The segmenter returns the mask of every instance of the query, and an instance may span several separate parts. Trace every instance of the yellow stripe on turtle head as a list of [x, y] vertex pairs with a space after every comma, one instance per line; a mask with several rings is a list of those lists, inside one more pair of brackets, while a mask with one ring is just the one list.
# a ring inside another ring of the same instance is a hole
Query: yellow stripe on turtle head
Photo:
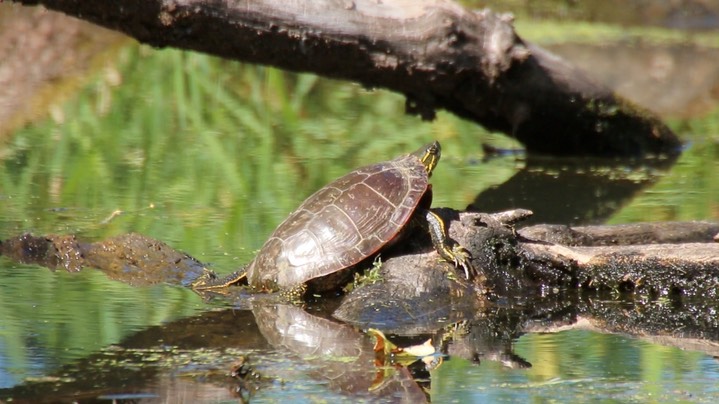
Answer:
[[422, 147], [412, 154], [419, 158], [422, 163], [425, 167], [429, 176], [436, 166], [441, 156], [441, 147], [439, 142], [435, 141]]

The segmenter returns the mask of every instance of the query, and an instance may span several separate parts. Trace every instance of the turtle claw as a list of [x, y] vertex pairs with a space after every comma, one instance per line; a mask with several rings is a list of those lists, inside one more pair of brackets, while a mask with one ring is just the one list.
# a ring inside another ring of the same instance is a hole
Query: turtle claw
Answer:
[[435, 249], [444, 260], [450, 263], [454, 264], [455, 268], [462, 267], [468, 280], [479, 273], [476, 270], [471, 264], [471, 253], [459, 244], [448, 238], [447, 230], [444, 222], [440, 216], [431, 210], [426, 210], [425, 217], [429, 228], [429, 232]]
[[452, 259], [453, 263], [456, 268], [462, 267], [464, 271], [466, 279], [468, 280], [477, 275], [476, 269], [472, 266], [471, 261], [471, 253], [459, 244], [457, 244], [452, 247]]

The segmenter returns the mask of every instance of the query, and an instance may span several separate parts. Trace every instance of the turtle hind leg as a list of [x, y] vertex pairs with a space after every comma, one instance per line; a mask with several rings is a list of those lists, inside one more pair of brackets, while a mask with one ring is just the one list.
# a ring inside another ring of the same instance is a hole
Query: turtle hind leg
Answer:
[[247, 280], [245, 268], [243, 268], [224, 277], [218, 277], [212, 270], [206, 269], [204, 273], [189, 285], [191, 288], [198, 291], [208, 290], [221, 289], [238, 284], [247, 284]]
[[456, 267], [462, 267], [467, 279], [473, 277], [478, 273], [471, 263], [471, 253], [459, 244], [449, 239], [447, 230], [443, 219], [438, 215], [430, 210], [425, 210], [425, 216], [429, 232], [435, 249], [443, 259], [451, 263]]
[[284, 300], [290, 303], [296, 304], [300, 304], [304, 302], [304, 296], [307, 290], [307, 285], [303, 283], [293, 287], [282, 289], [279, 292], [280, 297]]

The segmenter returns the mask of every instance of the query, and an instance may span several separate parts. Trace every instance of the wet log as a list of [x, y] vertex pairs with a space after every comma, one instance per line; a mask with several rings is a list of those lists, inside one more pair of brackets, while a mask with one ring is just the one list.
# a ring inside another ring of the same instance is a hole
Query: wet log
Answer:
[[[652, 223], [606, 226], [586, 226], [574, 228], [545, 225], [516, 230], [512, 227], [526, 215], [526, 211], [512, 211], [495, 214], [460, 213], [446, 208], [440, 212], [448, 220], [451, 237], [473, 252], [473, 264], [483, 273], [470, 286], [451, 265], [440, 261], [433, 251], [396, 256], [383, 261], [382, 272], [383, 281], [354, 290], [344, 297], [334, 316], [355, 326], [381, 328], [384, 332], [405, 335], [422, 334], [459, 321], [482, 324], [476, 330], [511, 340], [526, 332], [549, 332], [577, 328], [637, 337], [661, 344], [700, 351], [715, 356], [719, 350], [719, 319], [715, 314], [719, 308], [719, 224], [706, 222]], [[483, 339], [469, 339], [464, 356], [472, 357], [478, 351], [471, 345]], [[568, 244], [583, 244], [579, 246], [556, 244], [549, 239], [568, 240], [567, 233], [576, 236]], [[596, 246], [592, 246], [591, 237], [596, 237]]]
[[[523, 253], [540, 260], [544, 257], [550, 260], [569, 262], [576, 267], [574, 286], [591, 289], [599, 288], [626, 291], [653, 297], [698, 297], [715, 301], [719, 296], [719, 243], [715, 242], [719, 229], [716, 223], [702, 222], [684, 222], [680, 223], [648, 223], [608, 226], [580, 227], [568, 230], [580, 236], [576, 243], [571, 242], [566, 245], [542, 242], [548, 239], [534, 238], [522, 244]], [[531, 231], [520, 231], [520, 235], [537, 234]]]
[[[450, 264], [442, 262], [430, 248], [421, 253], [403, 254], [383, 262], [383, 275], [390, 285], [386, 293], [414, 295], [434, 290], [444, 293], [445, 288], [455, 294], [466, 294], [471, 290], [497, 297], [544, 295], [565, 289], [628, 291], [641, 295], [654, 296], [702, 296], [709, 299], [719, 297], [719, 243], [715, 242], [719, 229], [719, 224], [707, 222], [658, 223], [606, 226], [585, 226], [572, 229], [565, 226], [546, 226], [515, 230], [514, 224], [531, 214], [523, 209], [494, 214], [459, 212], [449, 209], [437, 209], [449, 224], [450, 236], [469, 250], [473, 256], [472, 264], [482, 273], [473, 282], [472, 287], [466, 287], [460, 273], [455, 271]], [[422, 282], [432, 271], [452, 275], [448, 277], [435, 276], [428, 283]]]
[[653, 154], [679, 154], [680, 143], [675, 134], [650, 113], [617, 96], [609, 89], [594, 82], [584, 73], [560, 58], [520, 38], [513, 29], [511, 16], [498, 14], [489, 10], [473, 11], [446, 0], [383, 0], [324, 0], [289, 2], [274, 0], [246, 0], [231, 2], [218, 2], [206, 0], [128, 0], [117, 2], [89, 0], [13, 0], [26, 5], [40, 5], [128, 34], [143, 43], [158, 47], [174, 47], [199, 51], [227, 58], [358, 82], [369, 88], [385, 88], [406, 95], [407, 112], [432, 120], [437, 109], [444, 109], [494, 130], [501, 131], [521, 141], [530, 153], [562, 155], [635, 156]]
[[[472, 255], [472, 264], [479, 272], [472, 280], [464, 279], [464, 272], [441, 260], [423, 233], [383, 253], [380, 271], [383, 281], [354, 291], [364, 305], [384, 305], [388, 302], [423, 296], [435, 302], [437, 298], [454, 299], [452, 305], [460, 304], [471, 312], [481, 306], [483, 301], [506, 297], [531, 299], [533, 295], [545, 296], [569, 289], [573, 290], [630, 292], [643, 297], [699, 297], [716, 300], [719, 296], [719, 245], [716, 241], [719, 224], [706, 222], [652, 223], [610, 226], [588, 226], [571, 229], [564, 226], [537, 226], [517, 231], [514, 226], [532, 214], [527, 210], [515, 210], [493, 214], [461, 212], [450, 209], [435, 209], [448, 223], [451, 238], [465, 247]], [[127, 234], [94, 243], [79, 242], [72, 236], [19, 236], [0, 242], [0, 254], [15, 260], [74, 271], [87, 267], [98, 268], [114, 279], [135, 285], [165, 283], [191, 287], [199, 278], [216, 276], [197, 260], [159, 241], [137, 234]], [[372, 257], [357, 267], [361, 270], [372, 266]]]
[[109, 278], [135, 286], [145, 286], [163, 283], [190, 287], [194, 281], [204, 276], [213, 276], [211, 271], [205, 268], [203, 264], [187, 254], [178, 251], [160, 241], [135, 233], [129, 233], [92, 243], [82, 242], [72, 235], [52, 235], [36, 236], [24, 234], [0, 242], [0, 254], [21, 263], [45, 266], [52, 270], [63, 269], [69, 272], [76, 272], [86, 268], [95, 268], [104, 272]]
[[612, 246], [654, 244], [693, 243], [705, 243], [719, 240], [719, 227], [716, 223], [701, 221], [693, 221], [689, 222], [670, 222], [636, 223], [602, 226], [598, 225], [592, 226], [538, 225], [522, 228], [520, 232], [521, 236], [527, 239], [538, 241], [543, 241], [570, 246]]

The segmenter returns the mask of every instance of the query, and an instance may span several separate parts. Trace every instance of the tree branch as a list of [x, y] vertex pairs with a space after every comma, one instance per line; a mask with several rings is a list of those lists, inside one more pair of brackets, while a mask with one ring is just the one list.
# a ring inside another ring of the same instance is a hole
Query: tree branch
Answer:
[[158, 47], [168, 46], [194, 50], [227, 58], [358, 82], [368, 87], [383, 87], [407, 96], [407, 112], [432, 120], [437, 109], [442, 108], [494, 130], [509, 134], [524, 144], [529, 152], [563, 155], [636, 156], [650, 154], [677, 154], [680, 146], [677, 137], [656, 118], [589, 80], [584, 74], [559, 58], [518, 38], [512, 26], [510, 17], [485, 10], [474, 12], [446, 0], [315, 0], [311, 1], [257, 0], [224, 1], [220, 0], [13, 0], [28, 5], [37, 4], [123, 32], [142, 42]]

